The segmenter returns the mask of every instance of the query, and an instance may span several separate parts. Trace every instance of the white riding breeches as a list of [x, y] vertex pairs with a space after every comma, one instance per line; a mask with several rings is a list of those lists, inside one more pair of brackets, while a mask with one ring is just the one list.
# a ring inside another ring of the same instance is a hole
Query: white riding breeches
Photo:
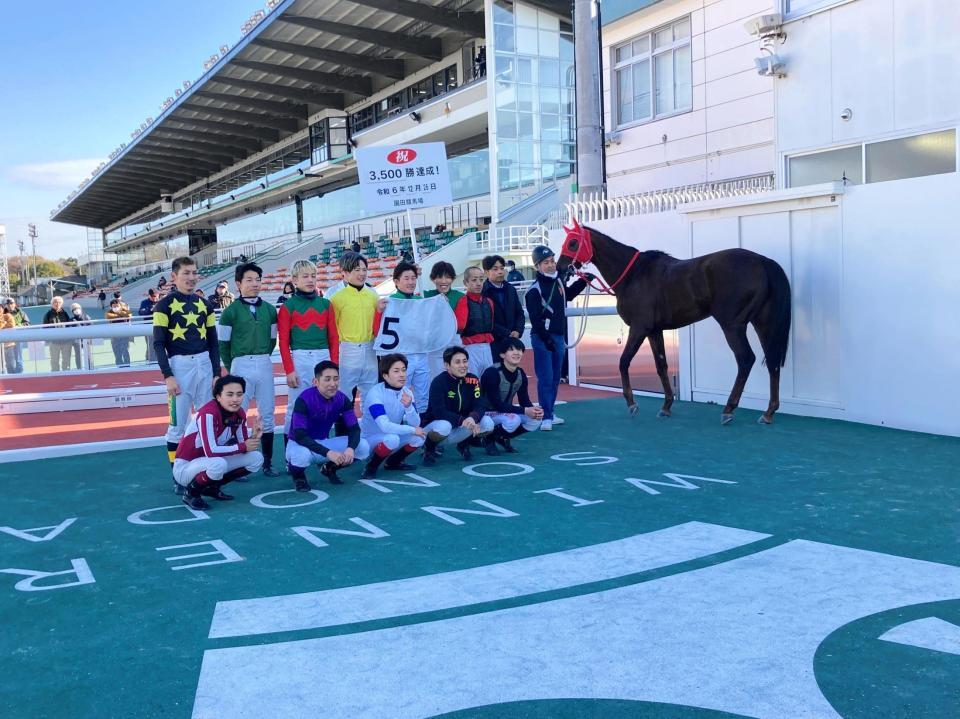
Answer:
[[249, 407], [251, 399], [255, 399], [259, 415], [261, 419], [263, 432], [273, 432], [275, 428], [275, 389], [272, 358], [267, 354], [233, 357], [229, 373], [243, 378], [247, 382], [242, 405], [245, 410]]
[[191, 418], [191, 408], [196, 411], [212, 399], [213, 372], [209, 354], [204, 352], [191, 355], [176, 355], [169, 358], [170, 367], [179, 386], [180, 394], [168, 398], [169, 410], [169, 425], [166, 434], [166, 442], [178, 443], [183, 436]]
[[220, 481], [230, 471], [243, 468], [252, 474], [260, 470], [263, 465], [263, 455], [258, 450], [232, 455], [225, 457], [200, 457], [193, 460], [175, 459], [172, 472], [174, 480], [182, 486], [186, 486], [201, 472], [205, 472], [211, 481]]
[[294, 369], [299, 382], [297, 388], [288, 388], [287, 403], [284, 427], [284, 433], [289, 436], [294, 406], [299, 394], [311, 387], [314, 377], [314, 367], [321, 361], [331, 359], [329, 349], [323, 349], [309, 350], [302, 349], [290, 351], [294, 364]]
[[[298, 443], [292, 438], [288, 440], [285, 456], [288, 462], [293, 466], [299, 468], [305, 468], [313, 464], [321, 464], [328, 460], [325, 456], [314, 452]], [[348, 448], [348, 438], [344, 435], [316, 441], [329, 451], [342, 452]], [[370, 445], [365, 439], [361, 439], [354, 452], [355, 459], [363, 460], [370, 456]]]

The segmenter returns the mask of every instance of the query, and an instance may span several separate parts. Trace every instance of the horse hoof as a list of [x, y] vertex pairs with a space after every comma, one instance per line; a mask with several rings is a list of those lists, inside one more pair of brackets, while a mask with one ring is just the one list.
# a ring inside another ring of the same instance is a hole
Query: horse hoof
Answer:
[[668, 411], [662, 409], [658, 411], [657, 416], [659, 418], [670, 418], [672, 414]]
[[767, 425], [771, 425], [773, 421], [772, 418], [768, 418], [763, 415], [762, 415], [758, 418], [757, 422], [758, 424]]
[[725, 414], [727, 413], [721, 415], [721, 425], [724, 426], [732, 422], [734, 418], [734, 414]]
[[638, 406], [635, 404], [633, 404], [628, 406], [628, 411], [631, 418], [635, 417], [638, 411]]

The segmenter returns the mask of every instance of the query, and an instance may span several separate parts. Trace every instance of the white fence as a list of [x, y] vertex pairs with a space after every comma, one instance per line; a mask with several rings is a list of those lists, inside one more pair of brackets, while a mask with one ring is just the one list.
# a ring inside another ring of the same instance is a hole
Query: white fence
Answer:
[[688, 203], [739, 197], [772, 191], [775, 186], [774, 175], [768, 174], [734, 180], [681, 187], [609, 198], [602, 194], [574, 195], [570, 202], [564, 203], [563, 213], [554, 213], [547, 224], [553, 229], [559, 229], [560, 225], [573, 217], [582, 222], [587, 222], [652, 213], [668, 212]]

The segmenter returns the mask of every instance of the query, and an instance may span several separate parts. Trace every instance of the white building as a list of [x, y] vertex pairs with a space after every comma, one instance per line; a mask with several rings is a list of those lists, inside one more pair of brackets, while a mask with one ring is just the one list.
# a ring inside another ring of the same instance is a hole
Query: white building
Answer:
[[758, 53], [757, 41], [744, 30], [744, 22], [757, 14], [773, 12], [775, 0], [608, 0], [602, 3], [602, 46], [608, 194], [612, 196], [771, 174], [776, 168], [773, 78], [759, 76], [753, 62]]

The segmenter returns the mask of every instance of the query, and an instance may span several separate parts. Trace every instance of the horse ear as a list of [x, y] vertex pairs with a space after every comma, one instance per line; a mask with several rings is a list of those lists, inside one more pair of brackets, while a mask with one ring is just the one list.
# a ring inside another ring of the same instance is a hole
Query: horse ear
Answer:
[[581, 226], [580, 225], [576, 217], [572, 217], [573, 225], [573, 229], [575, 229], [579, 230]]

